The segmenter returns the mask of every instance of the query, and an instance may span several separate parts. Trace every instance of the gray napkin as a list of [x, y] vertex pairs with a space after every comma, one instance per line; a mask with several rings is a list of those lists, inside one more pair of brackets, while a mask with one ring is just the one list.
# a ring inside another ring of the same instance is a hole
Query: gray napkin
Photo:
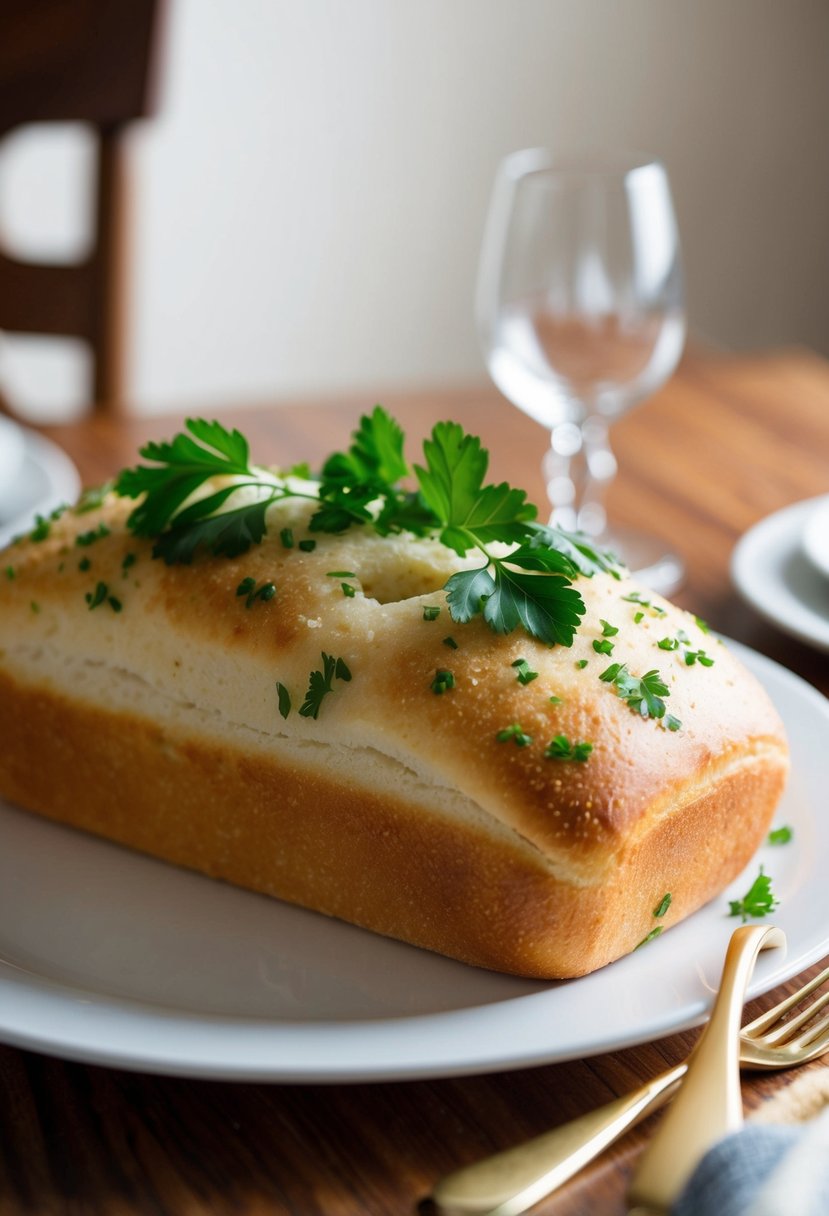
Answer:
[[[824, 1106], [813, 1118], [795, 1124], [749, 1123], [740, 1131], [719, 1142], [704, 1157], [672, 1210], [672, 1216], [827, 1216], [829, 1212], [829, 1107]], [[804, 1091], [814, 1100], [817, 1077], [803, 1077], [808, 1086], [792, 1085], [787, 1111], [783, 1103], [777, 1104], [783, 1116], [803, 1117]], [[821, 1076], [820, 1088], [826, 1084]]]

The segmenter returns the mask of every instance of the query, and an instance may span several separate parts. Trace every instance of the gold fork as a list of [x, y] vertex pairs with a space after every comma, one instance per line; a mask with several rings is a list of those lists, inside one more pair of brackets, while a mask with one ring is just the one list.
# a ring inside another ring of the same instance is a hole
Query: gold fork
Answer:
[[[441, 1180], [432, 1191], [433, 1208], [443, 1216], [518, 1216], [564, 1183], [630, 1129], [672, 1097], [687, 1070], [687, 1063], [682, 1063], [645, 1083], [641, 1088], [579, 1118], [527, 1142], [455, 1172]], [[790, 1013], [829, 980], [829, 966], [816, 977], [742, 1029], [739, 1042], [739, 1057], [742, 1068], [774, 1070], [788, 1068], [817, 1058], [829, 1051], [829, 1013], [815, 1023], [814, 1019], [829, 1005], [829, 989], [821, 994], [801, 1012], [789, 1018]]]

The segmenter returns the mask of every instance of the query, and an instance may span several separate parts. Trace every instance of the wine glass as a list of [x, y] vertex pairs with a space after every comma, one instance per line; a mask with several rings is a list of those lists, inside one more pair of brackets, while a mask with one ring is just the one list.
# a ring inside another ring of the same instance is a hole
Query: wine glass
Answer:
[[604, 495], [618, 467], [608, 438], [611, 421], [659, 388], [674, 370], [684, 345], [683, 281], [677, 228], [666, 171], [658, 161], [618, 154], [587, 160], [558, 160], [541, 148], [511, 153], [500, 165], [493, 193], [479, 269], [475, 315], [490, 376], [508, 400], [551, 431], [550, 445], [542, 465], [552, 510], [551, 522], [569, 530], [583, 531], [611, 549], [651, 588], [669, 595], [682, 581], [684, 565], [660, 540], [628, 531], [608, 531]]

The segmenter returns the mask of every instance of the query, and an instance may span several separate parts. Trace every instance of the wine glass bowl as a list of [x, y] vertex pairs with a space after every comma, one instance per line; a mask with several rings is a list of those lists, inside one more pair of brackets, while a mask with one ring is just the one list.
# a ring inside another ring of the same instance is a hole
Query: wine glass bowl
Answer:
[[508, 400], [550, 430], [550, 445], [542, 464], [554, 524], [582, 531], [617, 547], [631, 568], [646, 566], [653, 582], [677, 584], [682, 572], [675, 558], [666, 565], [657, 552], [634, 551], [632, 537], [608, 534], [604, 498], [617, 467], [608, 436], [612, 420], [657, 390], [673, 371], [683, 348], [685, 333], [682, 272], [677, 228], [666, 171], [658, 161], [620, 155], [584, 160], [556, 160], [543, 149], [513, 153], [502, 162], [495, 183], [480, 262], [475, 315], [490, 376]]

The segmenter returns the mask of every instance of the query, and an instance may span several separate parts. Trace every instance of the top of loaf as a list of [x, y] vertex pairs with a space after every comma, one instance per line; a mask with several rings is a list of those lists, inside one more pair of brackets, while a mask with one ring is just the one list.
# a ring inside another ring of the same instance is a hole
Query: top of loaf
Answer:
[[[153, 541], [133, 535], [127, 523], [132, 503], [111, 493], [92, 511], [66, 513], [9, 548], [0, 559], [0, 668], [22, 673], [35, 655], [41, 658], [38, 677], [77, 699], [88, 695], [80, 669], [115, 672], [137, 689], [148, 685], [171, 706], [195, 706], [221, 729], [244, 728], [262, 741], [294, 739], [298, 758], [310, 741], [378, 750], [436, 787], [455, 789], [550, 856], [567, 855], [569, 867], [612, 862], [614, 842], [693, 797], [728, 766], [765, 749], [784, 751], [783, 728], [767, 696], [736, 658], [693, 617], [626, 578], [598, 572], [576, 580], [586, 611], [571, 646], [546, 644], [521, 631], [494, 633], [479, 616], [463, 624], [451, 620], [443, 587], [450, 575], [471, 563], [436, 540], [355, 527], [341, 534], [310, 533], [311, 503], [296, 499], [272, 505], [264, 541], [236, 557], [197, 555], [190, 565], [168, 565], [152, 558]], [[666, 687], [663, 718], [646, 715], [623, 675], [637, 679], [655, 670]], [[316, 717], [300, 711], [314, 682], [323, 689]], [[99, 679], [88, 684], [95, 697], [107, 696]], [[616, 681], [608, 669], [624, 664]]]

